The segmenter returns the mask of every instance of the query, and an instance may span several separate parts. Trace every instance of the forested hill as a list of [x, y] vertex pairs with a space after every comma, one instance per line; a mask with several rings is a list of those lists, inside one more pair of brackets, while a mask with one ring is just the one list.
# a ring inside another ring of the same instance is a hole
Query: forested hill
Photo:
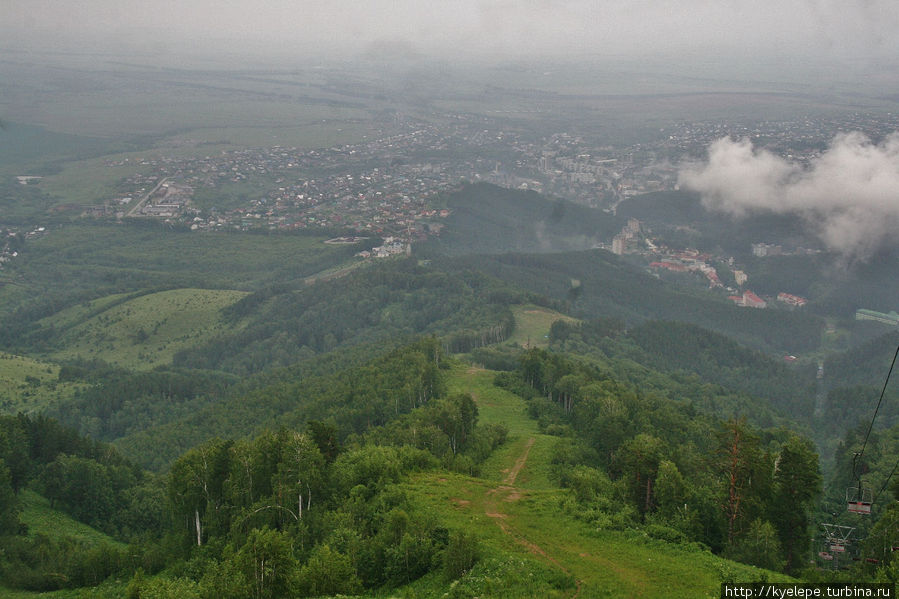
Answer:
[[512, 328], [510, 305], [533, 299], [529, 293], [472, 269], [437, 269], [421, 263], [416, 258], [401, 258], [357, 270], [343, 277], [298, 288], [282, 286], [263, 289], [248, 296], [224, 310], [223, 315], [231, 326], [217, 337], [175, 355], [174, 362], [178, 366], [220, 369], [245, 375], [275, 366], [287, 366], [315, 354], [362, 344], [390, 344], [397, 338], [423, 334], [442, 335], [454, 351], [466, 351], [475, 345], [505, 340]]
[[451, 212], [439, 234], [419, 250], [426, 254], [438, 253], [453, 255], [479, 253], [532, 252], [560, 251], [592, 248], [615, 235], [626, 221], [603, 212], [560, 199], [554, 200], [532, 191], [512, 190], [482, 183], [465, 185], [455, 192], [441, 196], [440, 201]]
[[[578, 323], [554, 322], [550, 335], [553, 349], [581, 355], [596, 356], [601, 360], [625, 360], [638, 364], [647, 371], [654, 370], [668, 375], [666, 382], [654, 384], [655, 389], [664, 388], [673, 393], [679, 386], [693, 381], [697, 384], [718, 385], [742, 398], [733, 400], [729, 406], [723, 402], [717, 409], [705, 409], [720, 414], [741, 414], [753, 421], [772, 423], [772, 414], [777, 414], [792, 426], [811, 424], [816, 387], [814, 365], [786, 364], [780, 360], [740, 345], [728, 337], [694, 325], [679, 322], [647, 321], [625, 331], [621, 320], [599, 319]], [[682, 390], [685, 396], [696, 395]], [[716, 395], [706, 392], [708, 398]]]
[[668, 285], [603, 250], [542, 254], [516, 254], [454, 258], [455, 267], [474, 268], [537, 294], [551, 298], [566, 306], [573, 315], [589, 318], [619, 317], [631, 325], [649, 319], [689, 322], [731, 336], [746, 345], [771, 353], [801, 353], [818, 348], [824, 328], [824, 319], [802, 312], [742, 309], [721, 298]]

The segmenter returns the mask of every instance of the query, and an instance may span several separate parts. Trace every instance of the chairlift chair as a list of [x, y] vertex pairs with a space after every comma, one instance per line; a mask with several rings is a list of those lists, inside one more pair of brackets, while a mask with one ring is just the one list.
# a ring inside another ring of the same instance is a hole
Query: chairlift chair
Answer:
[[871, 489], [867, 487], [860, 486], [856, 487], [848, 488], [846, 492], [847, 507], [849, 512], [864, 515], [870, 515], [873, 501], [873, 497]]

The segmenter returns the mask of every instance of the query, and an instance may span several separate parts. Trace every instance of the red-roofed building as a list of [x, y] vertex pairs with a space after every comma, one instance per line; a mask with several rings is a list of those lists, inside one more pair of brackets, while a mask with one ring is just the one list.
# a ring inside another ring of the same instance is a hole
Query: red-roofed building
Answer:
[[753, 292], [746, 290], [743, 294], [743, 305], [748, 307], [759, 308], [765, 308], [767, 303], [763, 300]]
[[781, 292], [777, 295], [777, 300], [793, 306], [799, 307], [803, 307], [807, 304], [807, 300], [804, 298], [790, 294]]
[[754, 293], [750, 291], [746, 291], [740, 296], [729, 296], [728, 299], [735, 302], [736, 305], [744, 307], [762, 308], [766, 308], [767, 303]]

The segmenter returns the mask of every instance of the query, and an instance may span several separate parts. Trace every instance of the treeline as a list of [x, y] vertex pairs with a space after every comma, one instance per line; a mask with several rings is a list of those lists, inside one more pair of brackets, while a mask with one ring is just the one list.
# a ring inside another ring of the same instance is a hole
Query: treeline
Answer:
[[376, 343], [398, 337], [425, 334], [447, 335], [447, 347], [471, 347], [504, 339], [515, 324], [508, 304], [526, 300], [528, 295], [473, 270], [449, 271], [421, 265], [414, 259], [399, 259], [361, 269], [345, 277], [316, 283], [299, 289], [283, 286], [270, 287], [247, 296], [226, 310], [225, 315], [235, 323], [234, 330], [200, 347], [183, 351], [176, 355], [175, 364], [183, 367], [224, 370], [240, 374], [253, 373], [272, 366], [285, 366], [315, 354], [362, 343]]
[[530, 349], [516, 372], [498, 375], [497, 383], [530, 398], [529, 410], [547, 433], [561, 435], [553, 460], [560, 483], [574, 490], [573, 512], [599, 527], [624, 527], [643, 524], [647, 533], [670, 541], [699, 542], [728, 557], [766, 568], [797, 572], [804, 568], [810, 547], [810, 512], [821, 488], [816, 454], [811, 442], [783, 429], [761, 431], [740, 420], [723, 421], [697, 412], [690, 404], [642, 392], [639, 387], [624, 383], [563, 355]]
[[480, 330], [459, 330], [444, 337], [443, 346], [448, 353], [466, 353], [478, 348], [497, 343], [502, 343], [511, 335], [515, 327], [515, 319], [511, 311], [507, 310], [500, 323]]
[[[409, 339], [398, 338], [391, 341], [393, 345], [361, 345], [339, 351], [317, 355], [289, 367], [269, 369], [251, 376], [241, 377], [218, 371], [172, 368], [159, 368], [146, 372], [131, 372], [98, 360], [78, 360], [65, 363], [59, 370], [58, 382], [79, 383], [71, 398], [48, 407], [46, 413], [64, 424], [96, 439], [113, 442], [142, 435], [144, 431], [160, 429], [170, 424], [174, 427], [204, 410], [215, 412], [215, 405], [228, 405], [258, 389], [296, 383], [298, 380], [331, 376], [343, 370], [367, 364], [379, 356], [410, 343]], [[249, 414], [243, 429], [220, 414], [201, 421], [203, 425], [197, 427], [198, 435], [180, 447], [167, 447], [163, 454], [171, 459], [206, 436], [219, 434], [240, 435], [248, 434], [273, 414], [264, 409], [260, 414]], [[148, 444], [132, 457], [145, 467], [165, 468], [167, 460]], [[126, 441], [119, 444], [127, 448], [131, 445]]]
[[514, 190], [484, 183], [462, 185], [460, 189], [441, 196], [436, 202], [442, 203], [451, 211], [439, 235], [416, 247], [416, 251], [428, 256], [515, 252], [540, 252], [584, 249], [595, 246], [599, 241], [611, 238], [626, 223], [625, 219], [561, 199], [550, 199], [533, 191]]
[[[178, 559], [167, 569], [169, 584], [201, 597], [288, 597], [359, 593], [364, 589], [390, 588], [410, 582], [429, 572], [440, 570], [449, 582], [473, 566], [478, 554], [477, 540], [466, 533], [447, 529], [396, 486], [408, 473], [436, 468], [441, 462], [464, 472], [477, 465], [504, 437], [504, 431], [477, 427], [477, 408], [469, 395], [456, 395], [429, 401], [383, 429], [374, 428], [343, 446], [335, 426], [312, 420], [304, 433], [285, 429], [266, 433], [252, 440], [232, 442], [212, 440], [186, 453], [172, 465], [166, 500], [172, 515], [172, 527], [164, 540]], [[132, 587], [159, 585], [133, 580]]]
[[75, 392], [73, 398], [52, 408], [49, 413], [66, 425], [94, 438], [116, 443], [129, 456], [144, 467], [163, 470], [175, 456], [211, 436], [244, 436], [287, 417], [299, 426], [306, 418], [332, 416], [340, 423], [343, 436], [385, 422], [387, 418], [410, 410], [442, 391], [437, 374], [444, 351], [442, 342], [435, 338], [427, 338], [393, 349], [388, 346], [358, 346], [351, 350], [318, 356], [290, 368], [273, 369], [242, 379], [226, 373], [183, 369], [164, 369], [141, 373], [128, 372], [100, 363], [76, 363], [61, 367], [59, 379], [87, 383]]
[[[711, 361], [720, 361], [722, 373], [711, 369], [701, 374], [689, 367], [677, 368], [679, 357], [673, 363], [665, 359], [666, 352], [649, 346], [645, 349], [632, 340], [622, 321], [613, 317], [575, 322], [556, 321], [550, 328], [550, 348], [554, 351], [578, 356], [604, 376], [641, 389], [645, 393], [690, 404], [696, 411], [722, 419], [745, 418], [753, 425], [762, 428], [786, 427], [795, 429], [800, 423], [788, 416], [772, 402], [750, 394], [747, 390], [761, 388], [778, 389], [778, 379], [768, 380], [764, 376], [748, 383], [729, 376], [729, 367], [739, 369], [739, 361], [732, 362], [728, 356], [714, 356]], [[697, 329], [692, 332], [701, 340], [704, 336], [719, 337], [716, 333]], [[734, 358], [743, 352], [756, 353], [746, 348], [740, 348]], [[516, 370], [518, 361], [506, 370]], [[665, 324], [654, 325], [651, 321], [649, 325], [665, 328]], [[672, 323], [675, 329], [685, 325]], [[670, 350], [678, 351], [674, 345]]]
[[847, 351], [837, 354], [831, 354], [824, 362], [824, 371], [826, 386], [830, 388], [841, 386], [868, 385], [876, 387], [880, 387], [885, 379], [893, 357], [899, 344], [899, 334], [894, 330], [880, 335]]
[[892, 359], [899, 344], [899, 336], [894, 332], [889, 332], [840, 354], [832, 354], [825, 361], [818, 410], [813, 420], [815, 435], [819, 445], [826, 448], [828, 457], [833, 456], [850, 432], [860, 425], [869, 423], [882, 392], [884, 396], [874, 426], [875, 432], [895, 425], [899, 420], [899, 392], [895, 386], [894, 371], [889, 384], [885, 386]]
[[86, 380], [94, 383], [76, 391], [72, 399], [54, 408], [50, 414], [92, 438], [110, 441], [183, 416], [195, 408], [198, 403], [223, 396], [239, 379], [225, 374], [196, 371], [157, 371], [141, 373], [107, 369], [98, 381], [96, 370], [69, 365], [60, 368], [59, 381]]
[[[152, 419], [154, 402], [147, 400], [147, 417], [133, 423], [133, 431], [115, 441], [124, 453], [146, 468], [165, 469], [176, 456], [210, 437], [240, 438], [266, 428], [285, 426], [301, 429], [308, 420], [329, 420], [337, 426], [341, 439], [382, 424], [412, 410], [445, 393], [442, 370], [447, 366], [440, 340], [429, 336], [367, 360], [360, 365], [343, 368], [333, 373], [319, 374], [299, 367], [276, 374], [270, 379], [265, 375], [233, 387], [221, 394], [203, 393], [175, 408], [174, 416], [158, 423]], [[119, 417], [114, 413], [111, 420], [120, 421]]]

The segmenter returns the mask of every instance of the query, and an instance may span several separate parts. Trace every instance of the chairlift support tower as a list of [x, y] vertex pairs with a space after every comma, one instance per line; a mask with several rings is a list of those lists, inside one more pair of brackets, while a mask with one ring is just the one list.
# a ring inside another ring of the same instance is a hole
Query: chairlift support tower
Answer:
[[[827, 549], [818, 554], [824, 559], [833, 560], [834, 569], [838, 569], [839, 556], [846, 553], [846, 547], [852, 543], [851, 535], [855, 531], [855, 527], [826, 523], [822, 523], [825, 532], [824, 536]], [[825, 558], [825, 554], [829, 556]]]

